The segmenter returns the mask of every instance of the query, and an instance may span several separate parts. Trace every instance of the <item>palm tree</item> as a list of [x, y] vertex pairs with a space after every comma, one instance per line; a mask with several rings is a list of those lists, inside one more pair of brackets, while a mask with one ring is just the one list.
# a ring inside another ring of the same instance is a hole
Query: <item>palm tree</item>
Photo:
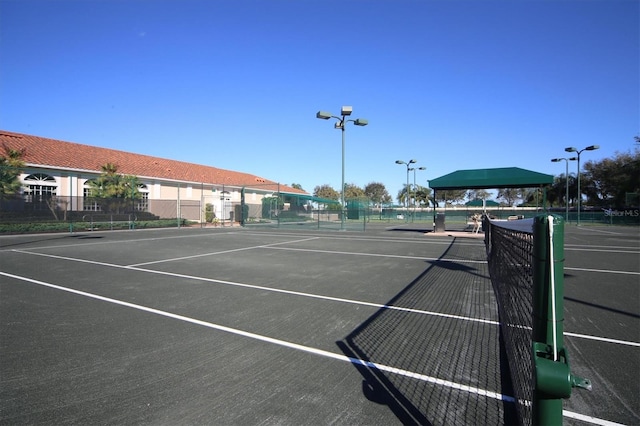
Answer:
[[411, 185], [407, 185], [405, 184], [402, 189], [398, 192], [397, 199], [400, 204], [405, 204], [408, 206], [412, 196]]
[[415, 202], [419, 205], [425, 206], [424, 205], [428, 206], [430, 201], [432, 201], [432, 193], [431, 195], [432, 190], [429, 188], [421, 186], [418, 185], [416, 189], [415, 190]]
[[140, 197], [139, 189], [139, 182], [137, 176], [118, 174], [118, 166], [112, 163], [107, 163], [101, 166], [101, 175], [96, 179], [89, 182], [91, 189], [91, 196], [100, 200], [101, 207], [107, 212], [116, 213], [120, 213], [120, 210], [126, 207], [128, 199], [132, 201]]

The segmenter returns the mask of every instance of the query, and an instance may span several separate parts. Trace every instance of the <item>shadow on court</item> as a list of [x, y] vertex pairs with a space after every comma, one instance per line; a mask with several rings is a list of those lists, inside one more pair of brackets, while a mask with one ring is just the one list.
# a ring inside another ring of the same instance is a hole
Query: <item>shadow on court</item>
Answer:
[[[512, 396], [506, 360], [502, 347], [498, 325], [450, 317], [476, 318], [497, 320], [497, 308], [494, 303], [492, 286], [485, 263], [463, 263], [462, 259], [484, 259], [484, 247], [461, 244], [454, 239], [437, 261], [433, 261], [420, 275], [389, 301], [386, 305], [449, 315], [445, 316], [382, 308], [337, 344], [346, 356], [419, 374], [421, 377], [392, 373], [358, 364], [353, 364], [363, 377], [362, 392], [370, 401], [386, 405], [403, 424], [512, 424], [516, 422], [514, 404], [481, 394], [483, 390]], [[461, 390], [458, 385], [470, 387]]]
[[0, 239], [0, 248], [4, 248], [29, 245], [35, 243], [39, 243], [60, 240], [71, 240], [78, 239], [76, 240], [93, 239], [101, 239], [105, 237], [102, 235], [74, 234], [68, 234], [55, 233], [51, 234], [20, 235], [16, 238], [8, 238], [7, 241]]
[[586, 301], [564, 296], [564, 301], [569, 301], [595, 308], [614, 313], [629, 316], [633, 318], [640, 318], [640, 315], [630, 312], [610, 307], [604, 305]]

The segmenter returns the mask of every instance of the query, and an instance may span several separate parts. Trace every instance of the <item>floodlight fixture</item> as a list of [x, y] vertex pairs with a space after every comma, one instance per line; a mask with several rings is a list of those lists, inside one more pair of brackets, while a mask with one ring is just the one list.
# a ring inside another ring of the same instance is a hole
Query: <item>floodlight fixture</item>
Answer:
[[573, 157], [567, 160], [577, 160], [577, 223], [576, 221], [577, 226], [580, 226], [580, 215], [582, 194], [581, 189], [581, 184], [580, 161], [580, 154], [584, 151], [591, 151], [599, 149], [601, 147], [598, 145], [592, 145], [579, 150], [574, 147], [569, 147], [565, 148], [565, 152], [573, 152], [577, 153], [577, 157]]
[[[565, 177], [565, 222], [568, 222], [569, 214], [569, 179], [568, 162], [571, 161], [577, 160], [577, 157], [572, 157], [570, 158], [557, 158], [551, 159], [552, 162], [556, 162], [565, 161], [565, 166], [566, 170]], [[569, 152], [574, 152], [572, 151], [566, 151]]]
[[345, 130], [347, 122], [352, 122], [358, 126], [365, 126], [368, 124], [368, 120], [360, 118], [356, 119], [347, 119], [347, 117], [351, 115], [353, 111], [353, 106], [342, 106], [341, 111], [341, 116], [333, 116], [330, 112], [322, 111], [318, 111], [316, 114], [316, 118], [327, 120], [334, 117], [337, 121], [334, 127], [341, 130], [342, 138], [342, 171], [341, 200], [341, 230], [345, 230], [345, 214], [344, 210], [346, 205], [345, 200]]
[[[413, 170], [414, 172], [414, 185], [415, 183], [415, 168], [411, 168], [410, 165], [413, 164], [417, 163], [417, 159], [411, 159], [407, 162], [400, 160], [396, 160], [395, 163], [397, 164], [401, 164], [406, 165], [406, 189], [407, 193], [405, 199], [405, 210], [409, 211], [408, 210], [408, 199], [410, 194], [409, 193], [410, 188], [409, 185], [409, 171]], [[419, 168], [422, 169], [424, 168]]]

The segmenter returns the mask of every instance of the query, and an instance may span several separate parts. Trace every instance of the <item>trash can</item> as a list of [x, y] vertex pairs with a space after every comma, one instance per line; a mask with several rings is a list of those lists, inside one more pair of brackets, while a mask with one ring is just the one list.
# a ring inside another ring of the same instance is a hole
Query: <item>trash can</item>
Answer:
[[437, 213], [436, 217], [435, 218], [434, 228], [434, 232], [445, 232], [445, 214], [443, 213]]

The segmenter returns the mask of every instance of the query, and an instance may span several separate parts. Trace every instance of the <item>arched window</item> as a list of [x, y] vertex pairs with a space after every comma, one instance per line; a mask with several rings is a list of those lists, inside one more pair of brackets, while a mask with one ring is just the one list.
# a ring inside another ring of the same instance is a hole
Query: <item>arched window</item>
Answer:
[[42, 173], [30, 174], [24, 178], [25, 187], [24, 194], [25, 202], [33, 204], [35, 209], [47, 209], [46, 202], [57, 195], [57, 191], [58, 185], [54, 177]]
[[149, 207], [149, 190], [146, 184], [138, 184], [138, 189], [139, 197], [136, 204], [136, 211], [148, 211]]

